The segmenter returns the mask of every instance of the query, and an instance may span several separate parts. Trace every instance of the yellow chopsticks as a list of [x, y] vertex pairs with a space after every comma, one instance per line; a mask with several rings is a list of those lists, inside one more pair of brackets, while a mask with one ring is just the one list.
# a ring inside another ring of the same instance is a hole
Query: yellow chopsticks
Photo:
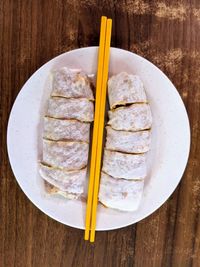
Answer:
[[104, 125], [105, 106], [106, 100], [106, 93], [108, 74], [109, 65], [110, 43], [111, 37], [112, 19], [107, 19], [104, 15], [101, 19], [100, 41], [99, 45], [98, 66], [97, 74], [96, 97], [94, 123], [91, 158], [90, 173], [88, 191], [88, 195], [86, 212], [85, 231], [85, 240], [88, 240], [90, 234], [90, 241], [94, 242], [95, 235], [96, 221], [96, 214], [98, 199], [98, 194], [100, 174], [101, 162]]
[[95, 175], [94, 188], [93, 197], [92, 216], [91, 225], [91, 229], [90, 242], [94, 242], [95, 237], [96, 219], [96, 215], [98, 199], [98, 192], [99, 186], [100, 170], [101, 166], [102, 150], [103, 135], [104, 129], [105, 106], [106, 102], [106, 92], [108, 75], [109, 67], [110, 46], [111, 37], [112, 21], [111, 19], [110, 19], [107, 20], [106, 34], [105, 49], [104, 59], [103, 76], [102, 87], [101, 106], [99, 122], [98, 140], [97, 149], [97, 153], [96, 162]]
[[98, 66], [97, 73], [96, 94], [95, 112], [93, 133], [92, 148], [91, 156], [90, 173], [88, 190], [87, 207], [86, 211], [85, 232], [85, 240], [89, 240], [89, 235], [91, 219], [91, 212], [93, 197], [94, 177], [95, 171], [96, 155], [98, 136], [99, 117], [100, 109], [102, 80], [103, 70], [104, 51], [105, 45], [105, 38], [106, 28], [107, 18], [103, 16], [101, 19], [100, 41], [99, 44]]

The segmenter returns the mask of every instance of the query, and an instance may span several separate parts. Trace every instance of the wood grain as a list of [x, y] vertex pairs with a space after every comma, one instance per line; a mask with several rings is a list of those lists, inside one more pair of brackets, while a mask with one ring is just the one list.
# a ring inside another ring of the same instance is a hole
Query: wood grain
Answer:
[[[194, 0], [188, 1], [184, 0], [180, 1], [164, 0], [160, 1], [134, 0], [63, 0], [1, 0], [0, 5], [0, 44], [1, 48], [0, 59], [1, 70], [0, 77], [0, 171], [0, 266], [4, 267], [39, 266], [76, 266], [94, 266], [179, 267], [200, 267], [200, 122], [200, 2]], [[112, 46], [123, 48], [137, 53], [145, 57], [160, 67], [169, 77], [177, 88], [186, 106], [190, 120], [192, 140], [189, 163], [180, 184], [168, 201], [152, 215], [135, 225], [114, 231], [97, 233], [95, 245], [83, 241], [83, 231], [64, 226], [49, 218], [35, 207], [27, 198], [21, 190], [13, 176], [8, 160], [6, 146], [6, 131], [9, 114], [13, 103], [21, 87], [33, 72], [47, 61], [63, 52], [80, 47], [98, 45], [99, 27], [101, 14], [109, 16], [113, 19], [113, 31]]]

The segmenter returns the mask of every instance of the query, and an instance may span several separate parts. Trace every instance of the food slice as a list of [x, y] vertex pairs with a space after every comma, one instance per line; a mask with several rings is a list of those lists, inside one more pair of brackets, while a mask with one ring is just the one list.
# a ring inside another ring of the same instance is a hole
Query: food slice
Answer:
[[108, 113], [109, 117], [108, 125], [110, 125], [113, 129], [118, 130], [135, 131], [149, 129], [151, 128], [152, 120], [151, 112], [150, 107], [148, 104], [133, 104], [130, 106], [124, 107], [120, 107], [114, 110], [110, 110]]
[[130, 153], [143, 153], [148, 151], [150, 147], [150, 131], [129, 132], [125, 131], [117, 131], [113, 129], [109, 126], [105, 127], [107, 128], [106, 146], [107, 149], [121, 152]]
[[68, 120], [58, 119], [47, 117], [45, 117], [44, 120], [44, 135], [43, 133], [44, 138], [54, 140], [64, 140], [83, 141], [89, 143], [90, 128], [90, 124], [88, 123], [81, 122], [76, 120]]
[[93, 114], [94, 110], [93, 103], [90, 101], [86, 99], [71, 99], [56, 97], [54, 97], [49, 99], [49, 104], [48, 108], [47, 113], [46, 115], [52, 117], [62, 119], [76, 119], [80, 121], [86, 122], [90, 122], [93, 121]]
[[42, 178], [46, 181], [53, 186], [57, 187], [60, 190], [69, 194], [72, 194], [77, 196], [78, 198], [82, 193], [83, 195], [84, 187], [84, 182], [86, 178], [86, 172], [87, 172], [86, 168], [76, 171], [68, 171], [52, 167], [47, 166], [41, 163], [40, 162], [39, 171], [39, 172]]
[[57, 141], [58, 142], [43, 139], [43, 158], [42, 162], [43, 162], [48, 165], [63, 169], [70, 170], [77, 170], [82, 168], [86, 166], [87, 165], [88, 157], [88, 152], [89, 146], [87, 143], [81, 142], [72, 142], [74, 141], [69, 142]]
[[143, 84], [140, 78], [136, 75], [128, 74], [126, 72], [122, 72], [112, 77], [111, 77], [108, 82], [108, 92], [110, 107], [112, 109], [116, 107], [118, 105], [123, 105], [141, 102], [147, 102], [146, 96]]
[[101, 177], [99, 195], [99, 201], [107, 207], [124, 211], [133, 211], [137, 210], [140, 203], [142, 197], [143, 187], [144, 183], [143, 180], [139, 181], [120, 179], [116, 179], [102, 172]]
[[143, 154], [137, 154], [139, 155], [131, 154], [126, 154], [114, 151], [110, 151], [105, 149], [104, 152], [103, 164], [102, 171], [108, 174], [114, 178], [136, 179], [139, 180], [144, 179], [146, 175], [146, 166], [145, 155]]
[[49, 195], [53, 195], [60, 196], [64, 197], [68, 199], [78, 199], [79, 197], [79, 195], [78, 195], [64, 191], [63, 191], [57, 187], [56, 187], [53, 185], [44, 180], [45, 190]]
[[68, 68], [67, 67], [63, 67], [55, 72], [54, 76], [52, 96], [59, 96], [69, 98], [86, 98], [90, 100], [94, 100], [93, 93], [91, 88], [91, 84], [86, 74], [80, 71], [76, 71]]

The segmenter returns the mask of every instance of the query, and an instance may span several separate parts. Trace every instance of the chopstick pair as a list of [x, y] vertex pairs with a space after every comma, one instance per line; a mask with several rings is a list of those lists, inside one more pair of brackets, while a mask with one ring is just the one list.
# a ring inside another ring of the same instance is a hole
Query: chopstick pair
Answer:
[[112, 20], [102, 15], [101, 22], [100, 37], [98, 59], [97, 79], [96, 86], [96, 101], [95, 106], [94, 125], [93, 132], [92, 149], [91, 156], [90, 173], [88, 191], [87, 206], [86, 210], [85, 233], [84, 239], [88, 241], [90, 237], [90, 242], [94, 242], [95, 237], [96, 219], [99, 186], [100, 174], [101, 163], [102, 151], [102, 147], [104, 127], [104, 121], [106, 98], [106, 93], [108, 74], [109, 64], [110, 48], [111, 34], [112, 24]]

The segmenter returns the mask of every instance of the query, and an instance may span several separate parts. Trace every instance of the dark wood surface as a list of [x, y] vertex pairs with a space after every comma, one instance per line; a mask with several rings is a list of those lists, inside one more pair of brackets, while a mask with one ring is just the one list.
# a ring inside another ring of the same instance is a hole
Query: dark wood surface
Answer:
[[[0, 0], [0, 43], [1, 47], [0, 60], [0, 104], [0, 245], [0, 267], [17, 267], [76, 266], [103, 266], [172, 267], [200, 266], [200, 117], [200, 1], [190, 0], [174, 1], [118, 0], [67, 0], [63, 1], [55, 0]], [[178, 187], [168, 201], [158, 210], [153, 214], [139, 223], [116, 231], [102, 232], [97, 232], [95, 245], [83, 241], [83, 231], [65, 226], [49, 218], [34, 206], [27, 198], [21, 190], [13, 176], [8, 160], [6, 148], [6, 129], [10, 110], [19, 90], [32, 73], [44, 63], [63, 52], [80, 47], [98, 45], [100, 17], [102, 14], [110, 16], [113, 20], [112, 46], [123, 48], [137, 53], [147, 58], [161, 68], [169, 77], [177, 88], [186, 106], [190, 118], [192, 142], [189, 162], [182, 180]]]

